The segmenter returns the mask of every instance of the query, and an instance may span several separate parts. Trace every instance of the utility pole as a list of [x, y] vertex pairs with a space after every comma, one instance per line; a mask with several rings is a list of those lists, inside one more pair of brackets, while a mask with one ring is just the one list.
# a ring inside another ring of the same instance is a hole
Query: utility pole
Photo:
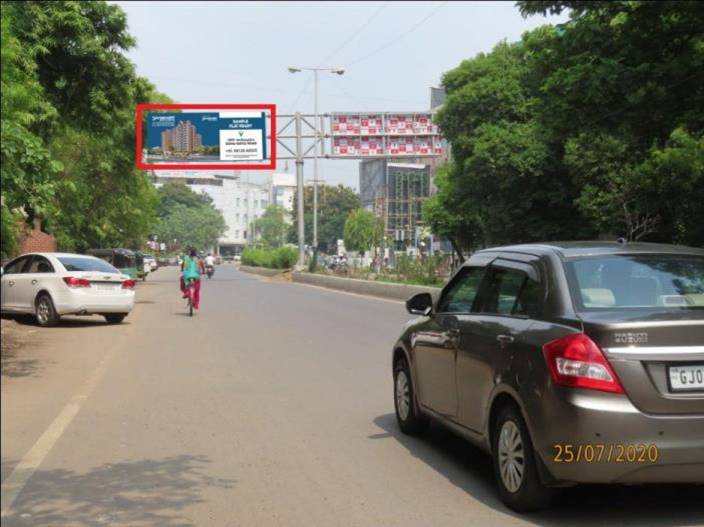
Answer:
[[318, 215], [318, 198], [317, 194], [318, 174], [319, 133], [318, 126], [318, 69], [314, 69], [314, 121], [315, 125], [314, 154], [314, 174], [313, 197], [313, 257], [315, 262], [314, 266], [317, 262], [318, 236], [317, 213]]
[[298, 241], [299, 253], [298, 264], [299, 270], [303, 268], [305, 264], [304, 214], [304, 193], [303, 154], [301, 133], [302, 135], [301, 116], [300, 112], [296, 112], [295, 117], [296, 145], [296, 165], [297, 187], [298, 200], [297, 201], [298, 227]]

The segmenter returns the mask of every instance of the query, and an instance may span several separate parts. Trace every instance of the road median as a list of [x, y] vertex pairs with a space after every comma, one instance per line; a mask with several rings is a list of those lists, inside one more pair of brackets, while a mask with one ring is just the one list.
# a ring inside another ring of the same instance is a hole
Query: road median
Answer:
[[434, 294], [439, 292], [440, 288], [428, 286], [402, 284], [368, 280], [338, 277], [301, 271], [292, 273], [292, 278], [293, 282], [306, 284], [354, 293], [404, 301], [416, 294], [422, 292], [430, 292]]
[[245, 272], [252, 274], [256, 274], [262, 276], [271, 277], [279, 275], [291, 271], [288, 269], [276, 269], [261, 267], [257, 267], [244, 265], [240, 265], [239, 268], [240, 271]]

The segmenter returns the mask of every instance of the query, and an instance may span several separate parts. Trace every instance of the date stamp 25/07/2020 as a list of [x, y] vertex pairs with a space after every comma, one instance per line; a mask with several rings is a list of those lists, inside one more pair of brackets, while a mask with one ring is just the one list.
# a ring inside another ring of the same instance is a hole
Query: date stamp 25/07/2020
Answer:
[[554, 452], [552, 461], [556, 463], [628, 463], [651, 464], [657, 463], [659, 456], [658, 447], [654, 444], [624, 444], [620, 443], [598, 444], [557, 444], [553, 445]]

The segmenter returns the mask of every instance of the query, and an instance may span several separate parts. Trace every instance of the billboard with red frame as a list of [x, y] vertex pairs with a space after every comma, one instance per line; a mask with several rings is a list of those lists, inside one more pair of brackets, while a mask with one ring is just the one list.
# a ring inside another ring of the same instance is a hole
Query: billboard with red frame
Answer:
[[200, 169], [255, 170], [273, 170], [276, 166], [276, 104], [138, 104], [136, 110], [136, 168], [143, 170], [196, 170]]

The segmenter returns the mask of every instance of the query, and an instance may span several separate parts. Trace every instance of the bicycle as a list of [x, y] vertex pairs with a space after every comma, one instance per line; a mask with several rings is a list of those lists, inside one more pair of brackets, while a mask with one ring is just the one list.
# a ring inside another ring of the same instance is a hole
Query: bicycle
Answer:
[[193, 297], [195, 293], [195, 284], [196, 280], [192, 278], [186, 280], [187, 300], [187, 304], [189, 312], [189, 316], [192, 317], [194, 313], [193, 302]]

